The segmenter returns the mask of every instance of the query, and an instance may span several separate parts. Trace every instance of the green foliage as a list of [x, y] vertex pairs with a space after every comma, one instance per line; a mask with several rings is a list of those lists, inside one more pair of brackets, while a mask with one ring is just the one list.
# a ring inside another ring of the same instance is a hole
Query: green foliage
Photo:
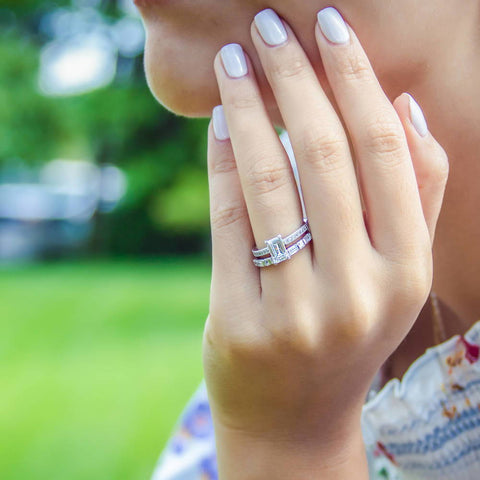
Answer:
[[57, 480], [101, 480], [148, 479], [180, 413], [202, 378], [201, 346], [203, 326], [207, 315], [210, 267], [208, 262], [167, 259], [153, 262], [96, 263], [42, 266], [0, 271], [0, 411], [0, 478], [6, 480], [44, 479]]
[[38, 66], [38, 49], [28, 37], [22, 37], [19, 32], [13, 32], [0, 38], [0, 79], [0, 160], [15, 158], [21, 158], [30, 163], [37, 163], [53, 157], [57, 148], [56, 142], [50, 139], [61, 139], [65, 133], [59, 121], [60, 114], [58, 106], [38, 93], [36, 87], [36, 74]]
[[2, 0], [2, 7], [12, 9], [20, 13], [31, 13], [39, 8], [39, 3], [44, 3], [51, 7], [52, 6], [58, 6], [67, 5], [71, 2], [68, 0], [58, 0], [47, 2], [40, 2], [37, 0]]
[[[98, 163], [116, 164], [126, 172], [129, 184], [128, 192], [121, 205], [108, 219], [99, 220], [91, 250], [101, 254], [177, 252], [194, 252], [208, 249], [209, 228], [206, 162], [207, 119], [187, 119], [173, 115], [155, 101], [146, 84], [141, 56], [134, 60], [132, 77], [126, 79], [119, 77], [109, 86], [80, 96], [68, 97], [44, 97], [38, 89], [37, 80], [41, 48], [46, 41], [35, 28], [41, 17], [33, 2], [24, 2], [14, 8], [19, 20], [15, 27], [0, 36], [0, 158], [0, 164], [18, 159], [29, 165], [39, 166], [55, 158], [83, 159]], [[106, 2], [105, 11], [112, 12], [114, 2]], [[177, 242], [172, 241], [172, 234], [180, 235]], [[123, 237], [126, 227], [132, 231]]]
[[151, 215], [158, 220], [158, 222], [172, 229], [176, 229], [182, 232], [194, 232], [205, 227], [204, 219], [209, 213], [209, 205], [208, 198], [205, 194], [204, 187], [205, 180], [203, 172], [195, 170], [186, 170], [178, 181], [168, 190], [164, 191], [162, 195], [158, 197], [158, 206], [154, 205], [154, 211]]

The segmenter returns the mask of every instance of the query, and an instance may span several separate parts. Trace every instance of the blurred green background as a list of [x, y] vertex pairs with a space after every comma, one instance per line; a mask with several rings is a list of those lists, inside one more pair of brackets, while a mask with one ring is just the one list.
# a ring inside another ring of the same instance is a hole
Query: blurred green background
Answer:
[[[80, 0], [48, 2], [2, 1], [0, 7], [0, 480], [54, 479], [149, 479], [156, 461], [186, 403], [202, 379], [201, 339], [208, 308], [210, 273], [210, 244], [206, 163], [207, 119], [189, 120], [171, 114], [156, 103], [146, 85], [143, 69], [141, 22], [130, 0]], [[79, 216], [53, 213], [79, 193], [45, 182], [45, 167], [58, 158], [95, 167], [95, 176], [104, 166], [114, 166], [124, 176], [126, 188], [112, 203], [97, 201]]]

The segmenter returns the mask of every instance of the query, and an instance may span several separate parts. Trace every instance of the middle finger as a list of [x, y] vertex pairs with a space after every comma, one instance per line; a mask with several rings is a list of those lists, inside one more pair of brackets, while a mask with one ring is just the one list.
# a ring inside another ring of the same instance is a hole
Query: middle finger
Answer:
[[297, 159], [307, 215], [314, 240], [314, 252], [318, 264], [330, 269], [345, 263], [346, 258], [358, 258], [359, 245], [370, 246], [368, 235], [364, 222], [359, 188], [347, 136], [338, 116], [319, 82], [312, 66], [290, 27], [278, 17], [273, 10], [267, 9], [256, 15], [251, 31], [254, 44], [290, 136]]

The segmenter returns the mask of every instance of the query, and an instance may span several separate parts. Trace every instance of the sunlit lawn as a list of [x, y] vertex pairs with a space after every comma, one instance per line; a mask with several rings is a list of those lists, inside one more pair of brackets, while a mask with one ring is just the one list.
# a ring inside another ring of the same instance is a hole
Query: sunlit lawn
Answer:
[[202, 379], [201, 340], [204, 322], [208, 312], [210, 266], [208, 261], [172, 260], [166, 261], [74, 264], [37, 266], [0, 270], [0, 480], [78, 480], [149, 479], [157, 458], [186, 402]]

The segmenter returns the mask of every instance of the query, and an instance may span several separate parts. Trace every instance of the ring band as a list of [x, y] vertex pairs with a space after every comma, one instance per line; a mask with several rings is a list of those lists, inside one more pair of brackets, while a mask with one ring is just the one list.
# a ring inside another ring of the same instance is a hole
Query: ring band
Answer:
[[[312, 237], [309, 228], [307, 219], [304, 219], [304, 222], [301, 227], [291, 234], [284, 238], [280, 235], [277, 236], [265, 241], [267, 247], [260, 249], [252, 249], [252, 252], [255, 258], [252, 260], [257, 267], [265, 267], [278, 264], [289, 259], [295, 254], [302, 250], [306, 245], [312, 241]], [[266, 258], [259, 258], [259, 257], [270, 255]]]

